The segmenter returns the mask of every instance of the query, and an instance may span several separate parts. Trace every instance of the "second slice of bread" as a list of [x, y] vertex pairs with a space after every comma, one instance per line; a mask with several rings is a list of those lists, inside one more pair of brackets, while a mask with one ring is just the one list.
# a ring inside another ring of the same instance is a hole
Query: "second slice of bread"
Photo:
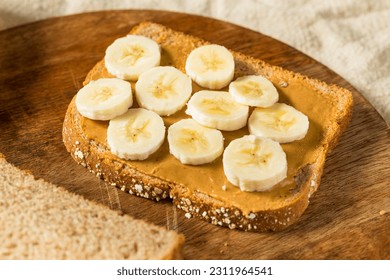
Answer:
[[42, 180], [35, 180], [32, 175], [26, 173], [9, 164], [0, 153], [0, 241], [0, 259], [57, 259], [61, 260], [68, 259], [180, 259], [184, 237], [172, 231], [134, 219], [127, 215], [121, 215], [117, 212], [95, 203]]

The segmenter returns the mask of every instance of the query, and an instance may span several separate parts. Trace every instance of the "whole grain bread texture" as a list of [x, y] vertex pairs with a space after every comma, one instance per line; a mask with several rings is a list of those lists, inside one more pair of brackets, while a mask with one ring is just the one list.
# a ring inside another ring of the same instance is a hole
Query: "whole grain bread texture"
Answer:
[[64, 189], [42, 180], [36, 180], [32, 175], [20, 170], [9, 163], [0, 155], [0, 241], [0, 259], [17, 259], [21, 260], [34, 259], [46, 260], [51, 259], [80, 259], [84, 260], [99, 259], [180, 259], [184, 238], [181, 234], [135, 219], [83, 198]]
[[[336, 85], [329, 85], [323, 82], [268, 64], [261, 60], [253, 58], [237, 52], [231, 51], [235, 60], [235, 77], [253, 74], [263, 75], [281, 87], [298, 82], [311, 89], [317, 96], [330, 100], [335, 109], [333, 114], [327, 117], [327, 122], [323, 125], [321, 138], [315, 152], [317, 156], [313, 162], [309, 162], [301, 169], [297, 171], [294, 177], [297, 187], [292, 195], [283, 203], [277, 203], [267, 202], [267, 209], [248, 213], [230, 203], [229, 205], [205, 192], [189, 191], [185, 185], [138, 170], [132, 166], [130, 162], [113, 156], [107, 146], [86, 136], [80, 123], [82, 116], [78, 113], [73, 99], [68, 107], [63, 126], [63, 141], [68, 151], [77, 163], [82, 165], [98, 177], [128, 193], [157, 201], [164, 199], [171, 199], [174, 205], [185, 212], [187, 218], [197, 217], [213, 224], [234, 229], [259, 232], [281, 230], [296, 222], [308, 206], [310, 197], [317, 189], [320, 183], [326, 156], [335, 146], [341, 134], [347, 126], [351, 118], [353, 105], [352, 94], [347, 90]], [[143, 22], [133, 28], [130, 33], [148, 37], [156, 41], [161, 47], [163, 52], [167, 50], [175, 50], [175, 55], [171, 55], [169, 63], [184, 72], [186, 57], [192, 49], [210, 43], [198, 38], [175, 31], [159, 24], [148, 22]], [[90, 81], [105, 77], [112, 77], [107, 71], [102, 60], [89, 72], [84, 82], [85, 85]]]

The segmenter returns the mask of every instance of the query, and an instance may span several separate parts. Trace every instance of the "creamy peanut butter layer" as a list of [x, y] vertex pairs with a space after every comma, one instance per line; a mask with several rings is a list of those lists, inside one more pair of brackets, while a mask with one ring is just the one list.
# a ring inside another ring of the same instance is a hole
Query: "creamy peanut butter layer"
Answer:
[[[272, 76], [268, 77], [274, 84], [279, 92], [279, 101], [291, 105], [308, 116], [310, 124], [308, 132], [304, 139], [281, 145], [287, 156], [288, 168], [287, 178], [268, 191], [260, 192], [244, 192], [228, 182], [224, 174], [222, 163], [222, 156], [211, 163], [198, 166], [184, 165], [170, 154], [167, 139], [158, 151], [145, 160], [141, 161], [127, 161], [127, 164], [140, 171], [165, 180], [186, 186], [188, 192], [208, 193], [207, 195], [222, 202], [226, 205], [237, 207], [247, 213], [270, 209], [275, 205], [282, 206], [295, 198], [295, 194], [299, 195], [299, 191], [305, 178], [303, 168], [315, 162], [319, 151], [322, 145], [323, 134], [327, 127], [328, 121], [328, 116], [332, 116], [335, 108], [330, 98], [325, 95], [315, 93], [316, 89], [308, 86], [307, 82], [300, 79], [280, 80], [280, 76], [275, 80]], [[162, 65], [172, 65], [184, 72], [184, 67], [186, 56], [194, 46], [190, 45], [182, 45], [179, 49], [171, 45], [162, 45]], [[88, 138], [95, 141], [108, 148], [106, 137], [108, 122], [94, 121], [80, 116], [83, 129]], [[253, 72], [251, 62], [246, 62], [239, 56], [235, 56], [236, 69], [235, 78], [248, 74], [265, 74]], [[84, 83], [100, 78], [112, 77], [104, 67], [104, 62], [99, 62]], [[225, 148], [232, 140], [249, 134], [248, 127], [232, 132], [223, 132]], [[190, 117], [185, 112], [185, 108], [169, 117], [163, 117], [166, 128], [179, 120]], [[193, 93], [203, 89], [193, 82]], [[119, 160], [113, 155], [109, 155], [114, 159]], [[137, 103], [132, 106], [137, 108]], [[132, 86], [134, 91], [134, 82]]]

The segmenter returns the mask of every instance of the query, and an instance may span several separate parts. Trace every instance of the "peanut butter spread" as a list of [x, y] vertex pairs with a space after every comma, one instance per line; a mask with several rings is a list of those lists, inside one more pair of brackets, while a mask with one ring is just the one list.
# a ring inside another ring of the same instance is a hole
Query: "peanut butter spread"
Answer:
[[[280, 76], [273, 78], [271, 74], [270, 79], [277, 88], [279, 95], [279, 101], [291, 105], [308, 116], [310, 124], [308, 132], [304, 139], [281, 145], [287, 156], [288, 167], [287, 178], [268, 191], [262, 192], [244, 192], [228, 182], [224, 174], [222, 163], [222, 156], [211, 163], [198, 166], [185, 165], [181, 163], [169, 153], [167, 138], [158, 151], [145, 160], [141, 161], [127, 161], [128, 165], [138, 170], [156, 177], [185, 186], [188, 192], [194, 192], [203, 193], [217, 200], [222, 201], [224, 205], [237, 207], [246, 213], [272, 209], [277, 205], [281, 207], [296, 199], [300, 194], [300, 189], [306, 176], [298, 176], [304, 167], [316, 161], [318, 153], [322, 148], [324, 132], [327, 128], [328, 116], [332, 116], [335, 109], [330, 98], [310, 87], [300, 79], [281, 80]], [[161, 65], [172, 65], [184, 72], [185, 60], [193, 45], [181, 45], [169, 44], [165, 45], [159, 42], [162, 48], [162, 58]], [[108, 122], [90, 120], [79, 115], [82, 128], [88, 138], [96, 141], [109, 149], [106, 139]], [[235, 54], [236, 71], [234, 80], [239, 76], [256, 73], [256, 68], [251, 65], [252, 61], [245, 60]], [[85, 83], [99, 78], [112, 77], [107, 71], [101, 60], [89, 74]], [[234, 139], [249, 134], [248, 127], [232, 132], [223, 132], [225, 148]], [[185, 107], [182, 110], [168, 117], [163, 117], [166, 128], [181, 119], [191, 117], [185, 114]], [[193, 92], [203, 89], [193, 83]], [[114, 155], [108, 156], [117, 159]], [[132, 107], [137, 107], [136, 102]], [[134, 83], [131, 84], [134, 90]]]

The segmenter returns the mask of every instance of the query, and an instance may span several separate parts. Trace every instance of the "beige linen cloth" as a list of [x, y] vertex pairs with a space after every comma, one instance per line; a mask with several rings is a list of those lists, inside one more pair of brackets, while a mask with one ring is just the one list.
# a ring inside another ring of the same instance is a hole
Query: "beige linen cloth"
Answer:
[[270, 36], [291, 46], [310, 56], [333, 70], [349, 82], [369, 100], [390, 126], [390, 0], [250, 0], [103, 0], [99, 1], [87, 0], [0, 0], [0, 30], [30, 22], [51, 17], [91, 11], [114, 9], [150, 9], [169, 10], [197, 14], [228, 21], [251, 29]]

